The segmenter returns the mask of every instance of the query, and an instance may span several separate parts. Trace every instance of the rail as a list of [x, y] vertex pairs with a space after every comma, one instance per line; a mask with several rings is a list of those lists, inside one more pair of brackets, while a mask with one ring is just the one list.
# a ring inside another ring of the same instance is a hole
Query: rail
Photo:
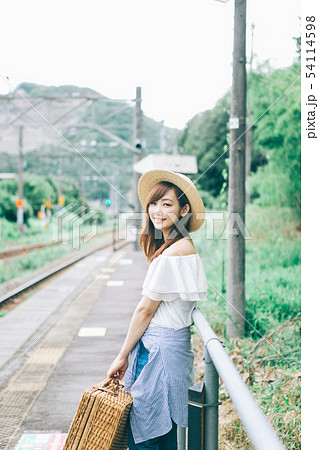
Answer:
[[[60, 241], [49, 242], [41, 242], [25, 244], [18, 246], [7, 248], [3, 248], [0, 252], [0, 259], [4, 259], [11, 258], [17, 256], [23, 255], [29, 252], [36, 250], [41, 250], [48, 247], [60, 245], [64, 243], [61, 239]], [[97, 234], [96, 237], [99, 237], [104, 235], [113, 233], [113, 230], [108, 230]], [[79, 237], [82, 241], [85, 235]]]
[[[193, 321], [203, 340], [205, 349], [205, 376], [204, 389], [202, 393], [195, 390], [189, 389], [189, 400], [194, 393], [203, 401], [189, 401], [189, 408], [193, 406], [202, 416], [198, 421], [199, 425], [195, 431], [193, 421], [189, 416], [188, 439], [188, 450], [202, 449], [207, 450], [218, 450], [218, 393], [219, 375], [222, 380], [242, 423], [255, 450], [281, 450], [285, 448], [278, 437], [240, 375], [232, 361], [225, 351], [220, 340], [213, 331], [200, 309], [196, 308], [193, 312]], [[182, 428], [178, 431], [179, 443], [179, 450], [184, 450], [186, 446], [186, 438]], [[201, 428], [203, 428], [203, 435], [199, 436]], [[195, 435], [195, 443], [191, 441]]]
[[88, 250], [81, 252], [74, 257], [71, 257], [65, 261], [61, 263], [33, 278], [0, 296], [0, 305], [15, 296], [19, 294], [40, 282], [48, 278], [62, 270], [76, 263], [90, 255], [94, 253], [107, 247], [113, 247], [113, 251], [119, 250], [123, 247], [131, 243], [125, 240], [120, 246], [115, 245], [119, 242], [122, 242], [122, 240], [116, 240], [114, 231], [113, 237], [110, 241], [94, 247]]
[[0, 259], [4, 259], [5, 261], [8, 257], [9, 258], [30, 252], [38, 249], [41, 250], [47, 247], [59, 245], [61, 241], [57, 242], [40, 242], [33, 244], [34, 243], [28, 244], [24, 244], [20, 246], [5, 248], [0, 252]]

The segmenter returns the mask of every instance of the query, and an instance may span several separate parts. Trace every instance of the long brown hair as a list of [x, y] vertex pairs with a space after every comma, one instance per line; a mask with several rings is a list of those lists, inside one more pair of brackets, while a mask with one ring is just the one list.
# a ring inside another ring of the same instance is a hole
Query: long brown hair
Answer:
[[[149, 207], [151, 202], [155, 202], [162, 198], [167, 191], [173, 188], [179, 203], [179, 207], [182, 208], [187, 204], [191, 207], [188, 199], [181, 189], [176, 186], [176, 185], [169, 182], [158, 182], [149, 193], [146, 203], [146, 212], [138, 240], [141, 247], [147, 257], [149, 264], [167, 248], [175, 242], [185, 237], [185, 232], [188, 236], [189, 224], [189, 220], [191, 216], [191, 210], [187, 213], [185, 217], [181, 217], [175, 224], [170, 233], [170, 234], [165, 242], [162, 231], [155, 228], [149, 216]], [[180, 230], [182, 227], [183, 233]]]

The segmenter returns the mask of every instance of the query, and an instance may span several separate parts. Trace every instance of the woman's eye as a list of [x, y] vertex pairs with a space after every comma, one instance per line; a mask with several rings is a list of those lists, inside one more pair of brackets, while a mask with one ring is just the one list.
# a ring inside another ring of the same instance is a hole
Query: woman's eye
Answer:
[[[170, 207], [171, 206], [173, 205], [166, 203], [165, 203], [162, 205]], [[156, 205], [156, 202], [151, 202], [148, 204], [152, 205]]]

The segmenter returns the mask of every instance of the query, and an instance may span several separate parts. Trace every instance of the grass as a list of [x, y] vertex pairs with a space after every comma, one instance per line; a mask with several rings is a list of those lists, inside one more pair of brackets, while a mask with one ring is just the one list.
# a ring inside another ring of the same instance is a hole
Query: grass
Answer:
[[2, 283], [11, 280], [11, 279], [21, 277], [30, 273], [39, 268], [44, 266], [49, 263], [60, 259], [70, 252], [70, 248], [60, 245], [56, 247], [51, 247], [40, 250], [36, 250], [23, 256], [21, 256], [9, 262], [0, 260], [0, 283]]
[[[53, 232], [52, 231], [52, 225], [51, 223], [47, 229], [43, 229], [40, 219], [34, 218], [30, 219], [24, 233], [22, 234], [18, 231], [17, 224], [13, 222], [10, 222], [2, 218], [0, 221], [1, 228], [0, 243], [0, 250], [20, 245], [41, 242], [47, 242], [52, 241]], [[112, 228], [108, 217], [106, 223], [98, 226], [98, 233]], [[84, 234], [92, 230], [90, 225], [83, 224], [81, 227], [81, 233]], [[64, 224], [63, 232], [69, 233], [68, 232], [67, 226]]]
[[[226, 322], [227, 318], [225, 284], [223, 277], [223, 264], [226, 279], [227, 241], [220, 239], [225, 225], [221, 221], [214, 224], [217, 238], [208, 240], [204, 229], [198, 232], [194, 238], [197, 249], [202, 258], [209, 284], [208, 301], [199, 305], [215, 332], [219, 335], [238, 370], [287, 449], [300, 449], [300, 276], [300, 231], [290, 209], [261, 208], [253, 204], [248, 206], [246, 213], [246, 225], [251, 237], [246, 243], [246, 319], [250, 323], [246, 323], [245, 338], [240, 340], [226, 338]], [[220, 429], [219, 436], [221, 449], [248, 449], [252, 447], [224, 388], [222, 383], [219, 391], [222, 404], [220, 408]], [[195, 373], [196, 381], [203, 380], [204, 370], [202, 356], [202, 342], [194, 329], [193, 339], [195, 350]]]
[[[15, 278], [18, 278], [31, 273], [37, 269], [62, 258], [68, 254], [75, 251], [71, 245], [66, 245], [60, 244], [58, 245], [33, 251], [24, 255], [11, 259], [5, 260], [0, 260], [0, 284]], [[52, 241], [53, 233], [51, 223], [47, 229], [43, 229], [39, 219], [34, 218], [29, 220], [29, 225], [26, 229], [26, 231], [22, 236], [18, 230], [16, 224], [1, 218], [1, 230], [0, 251], [4, 249], [21, 245], [40, 242], [48, 242]], [[98, 226], [98, 233], [111, 229], [111, 225], [108, 220], [107, 223]], [[84, 223], [81, 227], [81, 234], [83, 235], [91, 231], [91, 226]], [[63, 238], [70, 236], [70, 232], [65, 225], [63, 232]], [[92, 243], [93, 239], [85, 244], [81, 243], [81, 248]]]

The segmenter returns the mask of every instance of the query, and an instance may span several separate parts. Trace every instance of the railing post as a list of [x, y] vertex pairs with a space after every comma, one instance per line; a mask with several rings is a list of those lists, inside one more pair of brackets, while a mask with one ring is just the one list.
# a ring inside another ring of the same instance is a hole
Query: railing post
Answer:
[[113, 250], [115, 253], [116, 249], [116, 243], [117, 235], [116, 237], [117, 227], [117, 215], [115, 214], [112, 216], [113, 220], [113, 231], [112, 229], [113, 233], [112, 232], [113, 236]]
[[[217, 449], [217, 432], [218, 412], [217, 408], [218, 396], [218, 377], [213, 371], [213, 366], [215, 367], [226, 389], [253, 446], [257, 450], [284, 450], [284, 447], [277, 435], [246, 385], [240, 375], [234, 364], [223, 348], [222, 343], [211, 328], [208, 322], [199, 309], [195, 308], [192, 313], [192, 317], [197, 328], [204, 342], [206, 360], [205, 383], [208, 389], [204, 407], [206, 412], [205, 427], [207, 435], [205, 435], [205, 450]], [[208, 354], [214, 363], [209, 365]], [[215, 406], [213, 407], [208, 407], [207, 403]]]
[[177, 427], [177, 436], [178, 450], [186, 450], [186, 428], [178, 426]]
[[203, 450], [203, 442], [204, 410], [203, 406], [204, 400], [204, 383], [200, 382], [192, 386], [188, 390], [188, 437], [187, 441], [189, 450]]
[[204, 411], [204, 450], [218, 450], [218, 410], [219, 400], [218, 396], [219, 382], [219, 376], [207, 350], [205, 346], [205, 352], [204, 356], [205, 362], [205, 389], [204, 396], [205, 400]]

